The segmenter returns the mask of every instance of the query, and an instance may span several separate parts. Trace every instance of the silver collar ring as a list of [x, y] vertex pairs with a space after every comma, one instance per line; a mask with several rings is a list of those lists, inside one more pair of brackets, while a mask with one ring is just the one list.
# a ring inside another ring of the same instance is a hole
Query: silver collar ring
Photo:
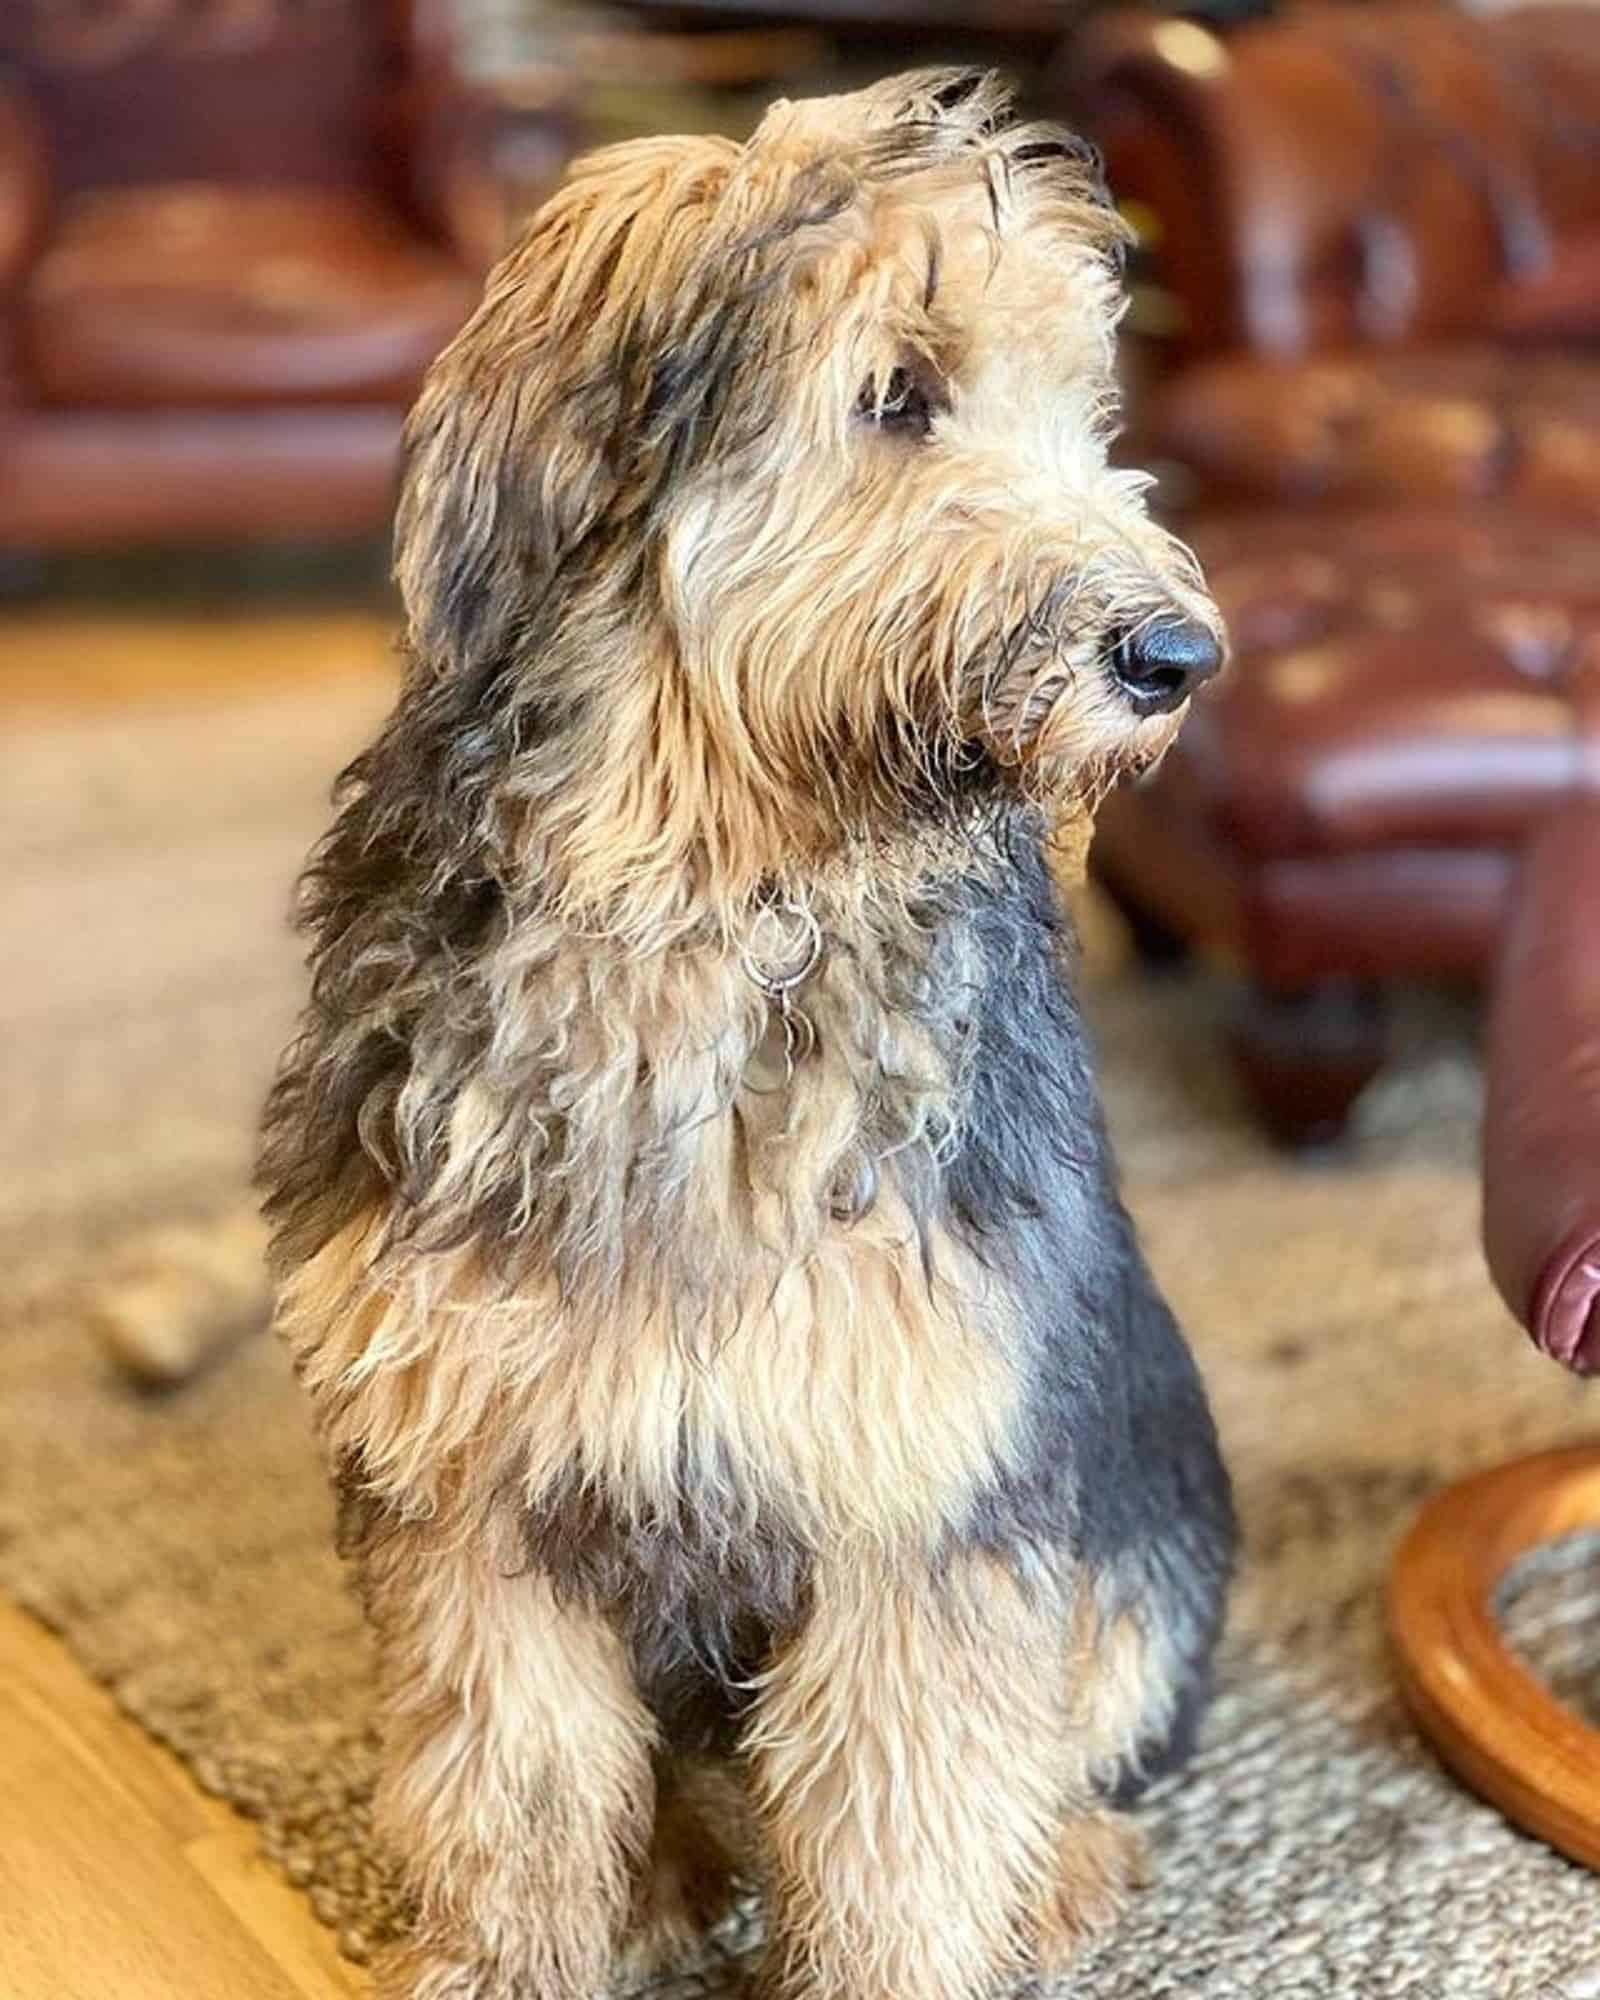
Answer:
[[789, 997], [814, 974], [822, 956], [823, 942], [820, 926], [811, 911], [797, 902], [790, 901], [771, 906], [771, 913], [794, 919], [802, 927], [801, 950], [797, 961], [790, 967], [776, 971], [764, 968], [757, 961], [752, 947], [747, 944], [741, 952], [740, 963], [745, 975], [769, 1000], [786, 1008]]

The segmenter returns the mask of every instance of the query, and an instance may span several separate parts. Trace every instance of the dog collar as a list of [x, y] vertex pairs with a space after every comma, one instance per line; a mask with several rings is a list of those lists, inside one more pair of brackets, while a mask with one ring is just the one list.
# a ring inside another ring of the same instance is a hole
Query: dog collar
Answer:
[[815, 972], [823, 954], [823, 940], [820, 926], [811, 911], [797, 901], [769, 904], [762, 914], [789, 919], [799, 926], [797, 949], [776, 966], [758, 956], [753, 942], [747, 942], [740, 954], [741, 969], [754, 986], [772, 1003], [786, 1013], [790, 998]]

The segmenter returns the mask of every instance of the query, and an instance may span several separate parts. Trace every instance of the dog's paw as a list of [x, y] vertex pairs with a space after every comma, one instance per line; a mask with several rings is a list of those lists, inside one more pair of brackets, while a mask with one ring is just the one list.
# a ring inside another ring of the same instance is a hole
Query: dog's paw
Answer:
[[1039, 1970], [1047, 1975], [1063, 1971], [1089, 1940], [1115, 1922], [1132, 1894], [1148, 1877], [1144, 1838], [1125, 1818], [1106, 1812], [1078, 1815], [1065, 1825], [1059, 1845], [1055, 1877], [1037, 1921], [1035, 1939]]

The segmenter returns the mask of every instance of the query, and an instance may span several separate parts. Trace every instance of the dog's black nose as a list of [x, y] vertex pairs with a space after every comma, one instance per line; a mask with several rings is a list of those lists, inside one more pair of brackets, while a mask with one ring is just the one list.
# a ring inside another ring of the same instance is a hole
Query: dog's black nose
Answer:
[[1170, 713], [1217, 672], [1222, 662], [1222, 649], [1216, 636], [1198, 620], [1177, 619], [1147, 623], [1117, 635], [1109, 655], [1111, 670], [1120, 688], [1140, 714]]

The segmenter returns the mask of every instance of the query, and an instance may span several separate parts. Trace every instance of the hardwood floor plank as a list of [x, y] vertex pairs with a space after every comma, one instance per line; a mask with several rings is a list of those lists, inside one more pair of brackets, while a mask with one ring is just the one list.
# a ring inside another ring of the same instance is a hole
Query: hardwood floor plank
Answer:
[[[255, 1828], [201, 1791], [184, 1768], [129, 1721], [48, 1630], [0, 1599], [0, 2000], [354, 2000], [370, 1990], [299, 1896], [257, 1854]], [[119, 607], [90, 600], [7, 608], [0, 618], [0, 724], [7, 736], [6, 832], [33, 853], [59, 801], [85, 786], [138, 788], [138, 761], [128, 750], [198, 703], [259, 725], [261, 698], [286, 685], [315, 687], [354, 747], [391, 698], [395, 672], [391, 613], [375, 603], [274, 605], [242, 597], [237, 605]], [[280, 926], [290, 860], [274, 859], [284, 878], [239, 924]], [[50, 1005], [85, 1005], [70, 967]], [[206, 812], [205, 770], [193, 766], [197, 816]], [[147, 839], [165, 839], [165, 824], [152, 813]], [[230, 933], [216, 944], [225, 967]]]
[[7, 2000], [354, 2000], [368, 1991], [362, 1975], [339, 1960], [335, 1946], [304, 1902], [256, 1855], [254, 1829], [197, 1788], [181, 1767], [123, 1716], [50, 1634], [14, 1606], [0, 1603], [0, 1994]]
[[208, 1829], [203, 1809], [209, 1802], [178, 1764], [137, 1733], [137, 1748], [130, 1754], [130, 1724], [107, 1693], [82, 1671], [48, 1630], [10, 1605], [0, 1603], [0, 1691], [34, 1699], [46, 1713], [53, 1733], [67, 1736], [77, 1756], [106, 1788], [109, 1803], [113, 1795], [139, 1808], [157, 1823], [176, 1846], [198, 1837]]
[[215, 1829], [184, 1848], [188, 1860], [275, 1962], [289, 1974], [309, 2000], [362, 2000], [371, 1990], [364, 1973], [341, 1957], [331, 1932], [311, 1918], [304, 1898], [260, 1855], [253, 1827], [217, 1803]]

